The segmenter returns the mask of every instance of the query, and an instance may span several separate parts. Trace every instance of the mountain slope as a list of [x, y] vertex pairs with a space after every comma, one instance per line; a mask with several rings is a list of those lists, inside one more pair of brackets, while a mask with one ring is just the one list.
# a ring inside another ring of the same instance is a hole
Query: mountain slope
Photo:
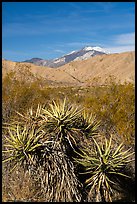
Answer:
[[58, 58], [51, 60], [45, 60], [37, 58], [33, 58], [29, 60], [23, 61], [26, 62], [27, 62], [42, 66], [46, 66], [54, 68], [61, 66], [68, 63], [72, 61], [84, 60], [94, 56], [99, 55], [108, 54], [105, 50], [100, 47], [91, 47], [87, 46], [82, 49], [77, 51], [73, 51], [59, 58]]
[[134, 83], [135, 79], [135, 52], [124, 52], [126, 53], [112, 54], [95, 56], [95, 57], [86, 60], [80, 61], [74, 61], [64, 65], [55, 69], [47, 67], [41, 66], [37, 66], [31, 63], [17, 63], [5, 60], [2, 61], [2, 73], [3, 77], [4, 77], [6, 73], [10, 72], [11, 70], [15, 71], [22, 70], [26, 71], [25, 70], [29, 69], [31, 73], [32, 73], [36, 76], [39, 76], [44, 78], [44, 79], [55, 83], [53, 84], [59, 83], [62, 85], [70, 85], [74, 86], [78, 85], [83, 86], [89, 86], [93, 84], [94, 80], [94, 78], [98, 78], [100, 84], [104, 84], [105, 81], [110, 75], [115, 77], [117, 81], [120, 80], [122, 84], [125, 81], [129, 81], [133, 83]]
[[112, 54], [106, 55], [96, 56], [93, 58], [88, 59], [81, 62], [80, 61], [74, 62], [72, 62], [61, 67], [61, 69], [68, 73], [68, 74], [72, 75], [82, 82], [84, 83], [91, 84], [92, 84], [92, 80], [95, 78], [99, 78], [100, 82], [104, 83], [105, 80], [111, 75], [115, 77], [123, 83], [125, 80], [128, 81], [134, 82], [135, 70], [135, 53], [133, 52], [126, 52], [124, 53], [116, 54]]

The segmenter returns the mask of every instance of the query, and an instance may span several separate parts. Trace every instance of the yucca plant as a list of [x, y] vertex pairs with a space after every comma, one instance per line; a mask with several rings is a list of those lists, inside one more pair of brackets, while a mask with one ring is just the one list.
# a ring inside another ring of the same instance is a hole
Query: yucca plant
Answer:
[[78, 180], [75, 167], [73, 163], [72, 157], [75, 153], [75, 150], [79, 148], [84, 142], [86, 138], [90, 137], [97, 134], [98, 123], [96, 123], [94, 118], [90, 115], [83, 113], [83, 109], [79, 109], [79, 108], [66, 102], [66, 98], [62, 101], [57, 102], [53, 101], [47, 108], [39, 105], [36, 111], [32, 108], [25, 114], [18, 113], [19, 117], [20, 115], [19, 121], [12, 121], [11, 125], [8, 126], [9, 130], [7, 140], [6, 148], [8, 148], [6, 152], [10, 153], [8, 158], [4, 161], [15, 161], [15, 165], [18, 163], [27, 165], [29, 167], [31, 176], [35, 181], [36, 185], [41, 189], [41, 192], [47, 202], [59, 202], [63, 201], [70, 202], [80, 202], [82, 199], [80, 188], [82, 185]]
[[[41, 112], [41, 116], [43, 119], [43, 129], [45, 132], [46, 137], [50, 138], [53, 143], [47, 147], [49, 148], [46, 155], [50, 155], [44, 157], [44, 162], [42, 166], [39, 171], [39, 175], [45, 175], [38, 177], [41, 181], [44, 191], [46, 190], [45, 194], [49, 201], [80, 201], [81, 197], [81, 192], [77, 189], [80, 184], [76, 178], [74, 165], [72, 162], [72, 157], [75, 153], [75, 149], [78, 149], [79, 144], [83, 144], [87, 136], [92, 136], [97, 134], [97, 130], [99, 125], [95, 120], [92, 115], [87, 114], [77, 107], [66, 102], [66, 98], [62, 101], [57, 102], [53, 101], [48, 108], [43, 108]], [[51, 176], [46, 172], [52, 172], [52, 176]], [[47, 166], [49, 169], [51, 170], [47, 170]], [[62, 190], [60, 192], [60, 186]], [[55, 191], [55, 188], [59, 190]]]
[[[65, 123], [62, 124], [65, 125], [66, 129], [70, 126], [77, 114], [77, 110], [71, 108], [71, 110], [67, 109], [64, 101], [63, 106], [59, 105], [60, 110], [55, 110], [58, 106], [54, 101], [53, 113], [45, 110], [45, 107], [41, 112], [41, 106], [38, 106], [36, 111], [31, 108], [26, 114], [17, 113], [20, 116], [19, 121], [15, 120], [10, 124], [4, 124], [7, 126], [8, 132], [5, 134], [6, 144], [4, 144], [5, 150], [2, 152], [6, 153], [6, 159], [3, 161], [6, 162], [11, 161], [14, 165], [12, 170], [19, 164], [23, 166], [25, 170], [29, 170], [31, 178], [35, 180], [36, 187], [39, 187], [46, 201], [50, 202], [55, 201], [81, 201], [81, 195], [79, 190], [78, 190], [80, 183], [79, 183], [74, 171], [74, 165], [66, 154], [66, 150], [64, 144], [60, 137], [58, 141], [59, 136], [64, 136], [64, 129], [59, 124], [59, 129], [55, 131], [54, 130], [55, 121], [51, 120], [53, 118], [51, 114], [55, 113], [55, 111], [59, 111], [57, 113], [61, 120], [64, 116]], [[51, 116], [49, 119], [49, 115]], [[55, 127], [58, 128], [58, 126]]]
[[76, 146], [76, 139], [77, 141], [78, 137], [76, 137], [78, 131], [77, 126], [77, 122], [79, 119], [81, 112], [81, 110], [78, 110], [78, 108], [74, 106], [70, 105], [66, 103], [66, 99], [65, 97], [64, 101], [59, 101], [58, 103], [54, 101], [50, 104], [49, 103], [49, 107], [47, 110], [46, 108], [42, 110], [42, 115], [41, 115], [44, 121], [46, 121], [47, 122], [43, 125], [47, 128], [46, 129], [47, 134], [55, 135], [53, 136], [53, 140], [57, 142], [61, 142], [63, 144], [67, 141], [70, 145], [72, 148], [75, 144]]
[[41, 128], [37, 129], [33, 126], [29, 127], [27, 126], [21, 127], [23, 126], [17, 125], [9, 124], [9, 126], [4, 128], [6, 128], [8, 130], [7, 135], [5, 133], [5, 139], [6, 143], [3, 145], [5, 148], [5, 150], [3, 150], [3, 153], [7, 153], [5, 154], [8, 155], [8, 158], [4, 159], [3, 163], [4, 162], [11, 161], [14, 165], [12, 169], [10, 170], [12, 170], [19, 164], [28, 166], [30, 164], [34, 162], [34, 158], [36, 154], [36, 152], [42, 145], [42, 143], [40, 141], [44, 134], [44, 132], [42, 132]]
[[86, 112], [86, 111], [77, 107], [66, 102], [66, 98], [63, 100], [61, 100], [57, 102], [56, 101], [52, 101], [52, 103], [50, 103], [48, 108], [43, 106], [42, 107], [39, 103], [36, 110], [35, 109], [31, 107], [27, 112], [23, 114], [18, 112], [17, 113], [19, 117], [18, 120], [13, 119], [15, 120], [12, 121], [12, 125], [19, 124], [23, 126], [25, 125], [29, 126], [33, 125], [37, 128], [41, 127], [43, 131], [43, 132], [47, 133], [46, 138], [49, 134], [53, 141], [60, 142], [64, 145], [67, 141], [71, 147], [77, 146], [79, 141], [86, 138], [83, 138], [83, 136], [89, 138], [93, 136], [98, 134], [98, 130], [100, 123], [100, 122], [96, 120], [95, 116]]
[[62, 143], [63, 145], [67, 143], [67, 147], [70, 146], [74, 150], [76, 146], [77, 148], [81, 142], [85, 140], [85, 136], [89, 137], [97, 134], [98, 132], [99, 122], [96, 122], [95, 117], [86, 113], [83, 109], [79, 109], [79, 108], [66, 102], [66, 98], [65, 97], [64, 101], [59, 101], [58, 103], [54, 101], [50, 104], [48, 109], [42, 109], [42, 114], [41, 116], [46, 123], [44, 123], [44, 125], [46, 129], [47, 134], [53, 135], [53, 139], [54, 141]]
[[124, 147], [122, 143], [117, 147], [116, 148], [112, 142], [112, 137], [111, 135], [109, 142], [105, 137], [105, 145], [104, 143], [100, 144], [93, 138], [94, 144], [91, 150], [87, 148], [86, 148], [79, 153], [77, 158], [74, 158], [75, 162], [83, 167], [83, 172], [80, 173], [83, 174], [87, 177], [85, 181], [85, 184], [86, 188], [89, 188], [88, 197], [88, 201], [91, 201], [93, 197], [93, 192], [94, 192], [96, 196], [95, 200], [98, 201], [112, 202], [112, 197], [114, 190], [118, 189], [119, 180], [123, 177], [125, 177], [129, 178], [129, 175], [126, 174], [126, 170], [127, 164], [134, 160], [129, 158], [134, 154], [134, 152], [130, 153], [130, 149], [129, 149], [125, 151], [123, 149]]
[[97, 120], [95, 115], [94, 115], [91, 113], [89, 113], [84, 110], [82, 113], [81, 119], [81, 123], [79, 124], [79, 128], [88, 139], [92, 138], [94, 136], [98, 135], [100, 125], [100, 121]]
[[[45, 133], [45, 137], [50, 139], [49, 140], [53, 142], [49, 144], [45, 154], [43, 154], [43, 163], [38, 169], [39, 180], [41, 184], [42, 191], [46, 196], [46, 201], [62, 201], [71, 202], [75, 201], [77, 202], [81, 201], [81, 194], [79, 190], [81, 184], [78, 180], [75, 174], [75, 170], [74, 165], [71, 160], [72, 152], [67, 150], [73, 150], [77, 144], [80, 139], [80, 135], [78, 135], [79, 131], [77, 127], [77, 124], [80, 117], [81, 111], [77, 108], [67, 103], [66, 102], [66, 98], [62, 101], [56, 102], [52, 101], [48, 108], [43, 108], [41, 112], [41, 117], [43, 120], [42, 126]], [[43, 140], [44, 142], [44, 137]]]

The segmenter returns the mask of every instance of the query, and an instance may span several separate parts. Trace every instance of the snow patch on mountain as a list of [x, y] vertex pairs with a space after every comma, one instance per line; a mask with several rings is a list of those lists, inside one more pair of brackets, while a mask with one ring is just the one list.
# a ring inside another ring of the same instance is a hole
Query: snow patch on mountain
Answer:
[[96, 47], [98, 46], [94, 47], [93, 48], [93, 49], [100, 52], [104, 52], [104, 53], [108, 54], [108, 52], [102, 48], [100, 47]]
[[82, 49], [85, 51], [89, 51], [94, 50], [100, 52], [107, 53], [107, 51], [100, 47], [96, 46], [93, 47], [87, 46], [86, 47]]
[[84, 51], [88, 51], [93, 50], [93, 47], [87, 46], [83, 48]]
[[61, 58], [59, 58], [55, 60], [54, 59], [54, 63], [66, 62], [65, 61], [65, 57]]
[[72, 54], [78, 51], [73, 51], [69, 53], [64, 56]]
[[91, 52], [88, 52], [81, 56], [74, 59], [74, 61], [82, 60], [86, 60], [87, 59], [93, 55], [94, 51], [89, 51]]

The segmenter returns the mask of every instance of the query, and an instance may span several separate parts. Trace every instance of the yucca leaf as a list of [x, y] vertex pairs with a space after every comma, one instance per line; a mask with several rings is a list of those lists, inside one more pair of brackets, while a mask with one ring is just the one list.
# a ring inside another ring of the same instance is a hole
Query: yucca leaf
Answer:
[[118, 185], [116, 183], [108, 178], [108, 176], [106, 176], [106, 180], [108, 180], [108, 182], [113, 183], [111, 184]]
[[16, 143], [8, 138], [7, 136], [6, 138], [4, 139], [8, 141], [8, 143], [9, 143], [16, 148], [17, 148], [16, 145]]
[[105, 156], [108, 155], [109, 155], [109, 153], [111, 149], [110, 150], [112, 140], [112, 136], [111, 135], [109, 142], [109, 143], [106, 149], [105, 150]]
[[9, 127], [8, 129], [10, 137], [13, 141], [18, 142], [17, 138], [13, 135]]
[[87, 184], [95, 180], [96, 177], [98, 177], [98, 172], [95, 172], [97, 173], [93, 173], [95, 174], [90, 177], [91, 178], [86, 179], [85, 184]]
[[97, 148], [100, 155], [101, 158], [103, 156], [102, 153], [100, 146], [99, 146], [94, 138], [93, 139], [94, 143], [95, 143]]
[[8, 137], [5, 137], [5, 141], [6, 139], [12, 146], [14, 143], [14, 141], [9, 139]]
[[118, 172], [109, 172], [109, 174], [114, 174], [123, 176], [129, 178], [130, 178], [132, 177], [125, 174]]
[[16, 163], [10, 171], [10, 173], [17, 167], [18, 163]]
[[98, 194], [100, 191], [102, 180], [103, 175], [101, 175], [103, 174], [99, 175], [99, 180], [97, 186], [98, 186], [97, 188]]
[[5, 162], [13, 160], [13, 159], [16, 157], [12, 156], [8, 158], [3, 160], [2, 162], [5, 163]]
[[16, 131], [17, 139], [19, 142], [19, 144], [20, 142], [23, 146], [24, 144], [22, 140], [22, 136], [24, 134], [19, 132], [19, 127], [18, 125]]
[[65, 110], [66, 102], [66, 98], [65, 96], [63, 103], [63, 107], [62, 105], [63, 110]]
[[92, 191], [95, 187], [97, 185], [98, 177], [96, 176], [91, 182], [86, 185], [87, 187], [90, 186], [91, 186], [90, 191], [91, 193]]
[[17, 111], [16, 112], [17, 114], [26, 119], [28, 118], [26, 117]]
[[37, 148], [38, 147], [42, 146], [42, 144], [37, 144], [33, 146], [29, 149], [29, 153], [30, 152]]
[[41, 137], [42, 139], [43, 133], [42, 133], [37, 136], [36, 137], [33, 142], [34, 143], [38, 142]]
[[72, 140], [75, 145], [76, 145], [76, 142], [74, 138], [70, 133], [69, 131], [67, 134], [67, 138], [68, 140]]
[[113, 154], [112, 157], [113, 158], [117, 153], [123, 149], [123, 143], [121, 143], [117, 148]]
[[5, 152], [9, 153], [7, 152], [13, 152], [13, 150], [8, 150], [10, 149], [6, 150], [2, 150], [3, 154]]

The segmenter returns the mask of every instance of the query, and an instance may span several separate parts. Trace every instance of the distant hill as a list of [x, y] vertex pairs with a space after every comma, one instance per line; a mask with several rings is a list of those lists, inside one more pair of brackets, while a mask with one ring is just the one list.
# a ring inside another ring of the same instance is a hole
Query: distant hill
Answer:
[[22, 61], [25, 62], [34, 63], [34, 64], [40, 61], [41, 60], [43, 59], [39, 58], [31, 58], [33, 59]]
[[6, 60], [2, 60], [2, 73], [3, 77], [4, 77], [6, 73], [10, 72], [11, 70], [14, 71], [18, 72], [18, 70], [25, 70], [29, 69], [31, 73], [32, 73], [36, 76], [40, 76], [44, 78], [46, 80], [55, 83], [53, 84], [70, 85], [74, 86], [78, 85], [83, 86], [88, 86], [93, 85], [94, 81], [96, 81], [97, 78], [100, 84], [104, 84], [105, 81], [110, 75], [115, 77], [118, 82], [120, 80], [121, 84], [125, 81], [134, 83], [135, 81], [135, 52], [126, 52], [124, 53], [111, 54], [103, 55], [99, 55], [89, 59], [80, 61], [73, 61], [55, 69], [47, 67], [41, 66], [37, 66], [31, 63], [24, 63], [14, 62]]

